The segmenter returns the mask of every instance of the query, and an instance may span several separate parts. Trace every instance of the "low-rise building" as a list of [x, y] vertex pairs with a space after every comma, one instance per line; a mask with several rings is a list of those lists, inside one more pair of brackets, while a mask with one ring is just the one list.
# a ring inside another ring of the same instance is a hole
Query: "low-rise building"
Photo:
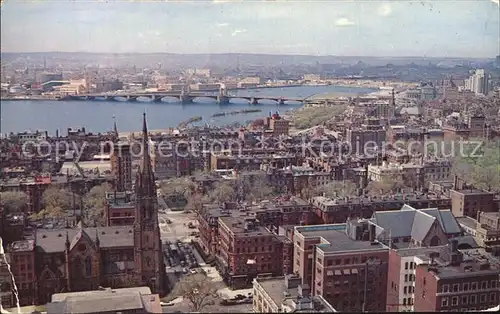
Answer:
[[311, 296], [309, 286], [300, 284], [300, 278], [295, 275], [288, 275], [283, 277], [257, 278], [253, 280], [253, 309], [254, 313], [330, 313], [338, 312], [321, 296]]
[[290, 241], [284, 237], [280, 237], [273, 233], [268, 229], [258, 225], [256, 219], [251, 217], [244, 218], [230, 217], [219, 217], [219, 237], [220, 245], [217, 257], [217, 265], [225, 282], [234, 289], [240, 289], [246, 287], [251, 284], [253, 279], [259, 275], [264, 274], [274, 276], [279, 276], [283, 275], [283, 266], [287, 261], [291, 260], [291, 256], [284, 256], [284, 252], [289, 252], [283, 247], [293, 245]]
[[112, 289], [108, 288], [99, 290], [79, 292], [59, 293], [52, 295], [52, 302], [47, 304], [47, 314], [70, 313], [125, 313], [129, 314], [136, 313], [162, 313], [159, 294], [152, 294], [150, 287], [135, 287], [133, 288]]
[[367, 196], [339, 198], [315, 197], [310, 200], [319, 222], [327, 224], [336, 223], [343, 223], [349, 218], [353, 219], [362, 218], [370, 218], [376, 211], [386, 211], [391, 210], [398, 211], [406, 204], [417, 209], [426, 208], [450, 209], [451, 205], [450, 199], [445, 196], [438, 194], [392, 194], [394, 195], [372, 196]]
[[459, 217], [457, 220], [465, 232], [473, 236], [479, 245], [485, 248], [485, 250], [495, 256], [500, 256], [500, 213], [496, 212], [479, 212], [477, 220], [470, 217]]
[[493, 212], [498, 210], [497, 205], [498, 204], [495, 200], [495, 194], [493, 193], [471, 188], [472, 189], [452, 189], [450, 192], [451, 204], [451, 208], [453, 213], [456, 217], [460, 217], [467, 216], [476, 219], [479, 211], [486, 212]]
[[415, 304], [414, 308], [416, 312], [440, 312], [444, 311], [459, 312], [471, 312], [488, 309], [498, 305], [500, 294], [499, 283], [500, 265], [499, 261], [481, 249], [459, 251], [457, 241], [453, 241], [446, 248], [423, 257], [426, 262], [417, 266], [415, 282]]

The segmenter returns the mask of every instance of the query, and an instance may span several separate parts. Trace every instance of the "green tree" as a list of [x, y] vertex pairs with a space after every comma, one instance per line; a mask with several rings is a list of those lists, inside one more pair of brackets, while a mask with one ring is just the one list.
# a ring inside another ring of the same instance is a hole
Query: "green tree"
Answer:
[[83, 210], [84, 220], [87, 225], [94, 226], [105, 226], [104, 212], [106, 205], [106, 192], [113, 192], [113, 187], [108, 183], [104, 183], [94, 187], [88, 192], [83, 196]]
[[12, 191], [7, 191], [3, 192], [0, 192], [0, 204], [4, 209], [8, 213], [22, 213], [27, 206], [28, 200], [28, 196], [24, 192]]
[[[42, 198], [42, 202], [45, 209], [49, 212], [53, 210], [56, 212], [64, 211], [62, 212], [69, 211], [73, 206], [73, 193], [66, 189], [59, 188], [51, 187], [44, 191]], [[77, 201], [75, 199], [75, 204]]]
[[452, 173], [462, 178], [467, 182], [471, 184], [476, 188], [496, 193], [500, 192], [500, 141], [496, 141], [484, 142], [479, 149], [476, 149], [480, 140], [471, 140], [468, 146], [467, 143], [461, 143], [461, 147], [453, 162]]
[[337, 106], [325, 107], [311, 107], [303, 108], [298, 110], [293, 113], [292, 118], [293, 126], [298, 129], [306, 129], [314, 126], [323, 124], [339, 116], [345, 112], [347, 106], [343, 105], [335, 105]]
[[370, 181], [366, 189], [367, 193], [375, 196], [398, 192], [402, 189], [406, 187], [400, 180], [396, 179], [384, 179], [386, 180], [378, 181]]

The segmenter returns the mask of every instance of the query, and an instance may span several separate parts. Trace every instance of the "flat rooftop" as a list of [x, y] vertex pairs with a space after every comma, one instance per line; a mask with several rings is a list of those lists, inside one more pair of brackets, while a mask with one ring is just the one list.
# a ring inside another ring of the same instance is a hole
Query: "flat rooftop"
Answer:
[[243, 234], [255, 236], [264, 235], [273, 235], [270, 231], [263, 227], [258, 225], [256, 221], [251, 228], [245, 229], [245, 219], [254, 219], [250, 217], [219, 217], [219, 219], [223, 224], [227, 226], [230, 231], [234, 234]]
[[[257, 278], [256, 280], [278, 307], [282, 305], [289, 305], [287, 301], [297, 300], [299, 296], [299, 291], [298, 287], [291, 288], [287, 288], [285, 282], [285, 277], [276, 277], [274, 278]], [[313, 310], [306, 310], [305, 312], [311, 313], [312, 312], [330, 312], [328, 313], [336, 312], [331, 305], [322, 298], [313, 297], [312, 299], [315, 306]], [[296, 310], [293, 312], [301, 312], [300, 310]]]
[[[345, 232], [345, 225], [340, 224], [336, 225], [311, 226], [313, 228], [305, 227], [296, 227], [294, 235], [301, 234], [305, 239], [319, 238], [321, 243], [317, 245], [318, 249], [326, 253], [334, 253], [358, 251], [371, 251], [375, 250], [388, 249], [386, 246], [379, 242], [359, 241], [351, 239]], [[313, 227], [326, 227], [322, 229]]]

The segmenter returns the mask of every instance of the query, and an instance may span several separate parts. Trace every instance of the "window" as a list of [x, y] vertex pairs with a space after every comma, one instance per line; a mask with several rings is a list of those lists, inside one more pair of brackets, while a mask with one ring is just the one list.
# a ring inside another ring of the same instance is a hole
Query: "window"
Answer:
[[473, 282], [471, 286], [471, 290], [477, 290], [478, 284], [477, 282]]
[[453, 297], [452, 298], [452, 306], [454, 306], [458, 305], [458, 298], [459, 297], [455, 296]]
[[496, 280], [492, 280], [491, 283], [491, 288], [496, 288], [497, 286], [497, 281]]
[[414, 262], [410, 262], [410, 269], [412, 269], [416, 268], [415, 265], [415, 263]]
[[449, 285], [443, 285], [442, 287], [442, 291], [443, 293], [447, 293], [449, 290]]
[[448, 297], [443, 297], [441, 300], [441, 306], [443, 307], [447, 307], [448, 305]]
[[91, 277], [92, 275], [92, 262], [90, 257], [88, 256], [85, 260], [85, 272], [87, 277]]
[[403, 300], [403, 305], [407, 305], [407, 300], [405, 297]]
[[496, 301], [496, 292], [492, 292], [494, 293], [490, 293], [490, 301], [492, 302]]
[[411, 274], [409, 276], [409, 281], [411, 281], [411, 282], [415, 280], [414, 276], [415, 278], [415, 275]]
[[408, 274], [405, 274], [404, 277], [404, 281], [407, 282], [408, 282]]
[[487, 299], [487, 295], [485, 294], [481, 294], [480, 297], [480, 303], [485, 303]]
[[406, 270], [409, 269], [409, 263], [407, 262], [405, 262], [405, 268]]
[[342, 264], [341, 263], [341, 261], [342, 260], [339, 259], [335, 260], [335, 264], [338, 265]]
[[404, 294], [408, 293], [407, 292], [407, 287], [405, 285], [404, 290]]
[[487, 281], [482, 281], [481, 284], [481, 289], [487, 289]]
[[467, 305], [468, 303], [468, 297], [467, 295], [463, 295], [461, 298], [461, 304], [463, 305]]
[[453, 284], [453, 292], [458, 292], [459, 290], [459, 284]]
[[344, 262], [344, 264], [347, 264], [345, 265], [350, 264], [350, 259], [345, 259]]
[[463, 283], [463, 291], [468, 291], [469, 289], [469, 283]]
[[476, 304], [477, 300], [477, 295], [470, 295], [469, 302], [471, 305], [474, 304]]

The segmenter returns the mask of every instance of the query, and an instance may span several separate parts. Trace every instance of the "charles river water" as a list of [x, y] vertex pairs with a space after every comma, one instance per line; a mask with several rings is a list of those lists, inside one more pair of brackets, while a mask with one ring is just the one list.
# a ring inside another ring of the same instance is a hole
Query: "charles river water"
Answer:
[[[143, 111], [147, 113], [149, 129], [154, 130], [175, 127], [181, 122], [198, 115], [203, 118], [197, 125], [225, 125], [237, 122], [243, 124], [248, 121], [266, 116], [270, 111], [284, 113], [290, 110], [300, 108], [301, 104], [292, 102], [279, 106], [272, 101], [262, 101], [257, 105], [250, 105], [244, 99], [233, 99], [229, 105], [217, 105], [214, 100], [207, 98], [196, 98], [193, 103], [183, 105], [173, 99], [165, 98], [162, 103], [154, 103], [146, 100], [137, 102], [109, 101], [4, 101], [0, 102], [0, 133], [46, 130], [53, 136], [58, 128], [62, 135], [66, 135], [67, 128], [85, 127], [87, 132], [106, 132], [112, 130], [114, 116], [119, 132], [132, 132], [141, 130], [141, 121]], [[266, 96], [275, 97], [306, 98], [314, 95], [321, 98], [321, 95], [355, 96], [376, 91], [368, 88], [333, 86], [300, 86], [296, 87], [251, 89], [246, 90], [230, 91], [230, 95], [241, 96]], [[210, 117], [215, 113], [247, 109], [262, 109], [262, 112], [251, 113], [218, 117]]]

